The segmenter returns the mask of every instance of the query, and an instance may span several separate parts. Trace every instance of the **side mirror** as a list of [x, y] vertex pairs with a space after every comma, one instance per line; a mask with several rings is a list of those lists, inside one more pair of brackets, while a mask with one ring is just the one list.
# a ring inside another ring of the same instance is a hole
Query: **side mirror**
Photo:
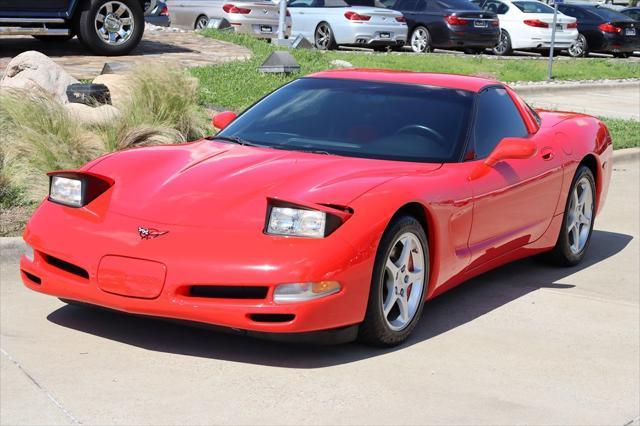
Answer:
[[237, 116], [234, 112], [229, 111], [225, 111], [217, 114], [213, 116], [212, 123], [213, 127], [221, 130], [228, 126], [232, 121], [234, 121]]
[[507, 137], [501, 140], [488, 157], [473, 170], [469, 177], [469, 180], [474, 180], [487, 174], [490, 168], [494, 167], [498, 163], [505, 160], [514, 159], [527, 159], [532, 157], [536, 154], [537, 150], [535, 143], [528, 139]]

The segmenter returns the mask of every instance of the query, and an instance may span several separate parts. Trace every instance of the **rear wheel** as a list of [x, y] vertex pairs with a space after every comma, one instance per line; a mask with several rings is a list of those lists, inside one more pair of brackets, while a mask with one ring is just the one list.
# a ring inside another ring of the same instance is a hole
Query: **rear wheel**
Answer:
[[208, 17], [204, 15], [200, 15], [196, 20], [194, 27], [195, 30], [201, 30], [206, 29], [209, 23], [209, 19]]
[[144, 14], [141, 3], [136, 0], [93, 0], [84, 3], [83, 9], [79, 13], [77, 23], [77, 29], [80, 40], [90, 49], [100, 55], [125, 55], [138, 45], [144, 31]]
[[580, 33], [577, 38], [575, 43], [574, 43], [569, 47], [568, 52], [570, 56], [576, 58], [580, 57], [584, 57], [588, 55], [588, 46], [586, 38]]
[[418, 53], [426, 53], [432, 51], [431, 40], [430, 34], [426, 27], [422, 26], [418, 26], [412, 31], [409, 44], [413, 52]]
[[498, 43], [493, 49], [494, 54], [500, 56], [507, 56], [513, 53], [511, 42], [508, 32], [503, 29], [501, 32]]
[[392, 221], [383, 235], [377, 251], [367, 309], [364, 321], [360, 327], [359, 338], [366, 343], [377, 346], [391, 347], [402, 343], [414, 329], [422, 313], [429, 274], [429, 255], [426, 235], [421, 225], [414, 217], [402, 216]]
[[325, 22], [321, 22], [317, 27], [315, 31], [314, 40], [316, 48], [323, 50], [333, 50], [337, 48], [337, 46], [333, 32], [329, 24]]
[[574, 177], [566, 205], [562, 226], [558, 240], [553, 250], [543, 257], [556, 264], [564, 266], [573, 266], [579, 263], [583, 258], [589, 245], [592, 233], [595, 215], [595, 182], [592, 171], [586, 166], [582, 165], [578, 169]]

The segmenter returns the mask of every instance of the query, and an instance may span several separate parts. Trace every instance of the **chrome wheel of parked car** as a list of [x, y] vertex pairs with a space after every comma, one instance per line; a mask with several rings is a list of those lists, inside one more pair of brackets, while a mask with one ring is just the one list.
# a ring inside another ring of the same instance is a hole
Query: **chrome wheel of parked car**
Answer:
[[420, 241], [415, 234], [409, 232], [401, 235], [397, 238], [386, 261], [382, 302], [383, 315], [390, 329], [396, 331], [404, 329], [414, 317], [420, 304], [423, 291], [425, 274], [424, 265], [424, 252]]
[[494, 54], [501, 56], [510, 55], [512, 51], [511, 43], [509, 34], [505, 30], [501, 30], [499, 41], [493, 50]]
[[570, 249], [573, 254], [578, 254], [584, 249], [590, 235], [594, 210], [593, 195], [591, 183], [585, 175], [576, 184], [571, 195], [568, 211], [568, 217], [566, 222], [567, 233], [569, 237], [569, 245]]
[[587, 42], [585, 37], [581, 34], [579, 34], [577, 39], [575, 43], [574, 43], [569, 47], [568, 52], [572, 57], [582, 57], [586, 56], [588, 50], [587, 47]]
[[124, 3], [117, 1], [111, 1], [102, 5], [96, 15], [94, 24], [96, 31], [101, 39], [106, 43], [110, 45], [120, 45], [126, 43], [131, 37], [135, 29], [135, 21], [131, 10]]
[[197, 30], [201, 30], [207, 28], [209, 22], [209, 18], [207, 16], [201, 15], [203, 16], [199, 16], [196, 21], [195, 28]]
[[430, 36], [428, 30], [424, 27], [420, 26], [415, 28], [411, 35], [410, 41], [410, 45], [413, 52], [418, 53], [424, 53], [430, 51]]
[[317, 49], [324, 50], [329, 50], [335, 48], [335, 42], [332, 30], [328, 23], [322, 22], [317, 26], [315, 33], [315, 45]]

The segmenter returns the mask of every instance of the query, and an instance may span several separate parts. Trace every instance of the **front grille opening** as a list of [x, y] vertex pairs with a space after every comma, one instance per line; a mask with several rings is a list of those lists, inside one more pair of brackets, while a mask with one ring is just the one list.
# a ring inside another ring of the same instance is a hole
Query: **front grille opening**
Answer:
[[295, 314], [250, 314], [250, 319], [256, 322], [271, 323], [282, 323], [291, 321], [295, 318]]
[[25, 271], [26, 270], [21, 270], [22, 273], [31, 281], [36, 284], [40, 285], [41, 283], [41, 278], [38, 277]]
[[192, 297], [214, 298], [221, 299], [265, 299], [268, 292], [268, 287], [264, 286], [232, 286], [210, 285], [195, 285], [189, 287], [188, 295]]
[[72, 274], [88, 280], [89, 278], [89, 273], [84, 269], [78, 266], [60, 259], [54, 257], [49, 255], [43, 255], [47, 263], [57, 268]]

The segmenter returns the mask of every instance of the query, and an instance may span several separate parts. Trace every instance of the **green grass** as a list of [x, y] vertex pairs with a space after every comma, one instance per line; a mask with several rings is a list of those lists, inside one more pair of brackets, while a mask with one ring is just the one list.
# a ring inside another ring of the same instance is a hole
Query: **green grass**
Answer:
[[[421, 55], [417, 54], [375, 53], [336, 51], [325, 52], [314, 50], [292, 50], [291, 52], [301, 67], [301, 73], [287, 75], [264, 75], [256, 69], [276, 47], [263, 41], [245, 35], [215, 30], [206, 30], [202, 35], [244, 46], [251, 50], [253, 54], [251, 59], [219, 65], [196, 68], [191, 71], [200, 81], [199, 101], [216, 107], [241, 111], [261, 97], [267, 94], [292, 79], [311, 73], [332, 68], [331, 61], [337, 59], [348, 61], [357, 67], [399, 69], [418, 71], [441, 72], [484, 76], [507, 82], [524, 81], [542, 81], [546, 79], [547, 62], [543, 60], [490, 58], [479, 56], [470, 56], [439, 54]], [[621, 78], [640, 77], [640, 63], [607, 59], [564, 59], [556, 60], [554, 67], [554, 77], [559, 80], [574, 80], [600, 78]]]
[[606, 124], [610, 131], [613, 141], [614, 149], [620, 149], [636, 147], [640, 147], [640, 122], [635, 120], [616, 119], [606, 118], [600, 118]]

